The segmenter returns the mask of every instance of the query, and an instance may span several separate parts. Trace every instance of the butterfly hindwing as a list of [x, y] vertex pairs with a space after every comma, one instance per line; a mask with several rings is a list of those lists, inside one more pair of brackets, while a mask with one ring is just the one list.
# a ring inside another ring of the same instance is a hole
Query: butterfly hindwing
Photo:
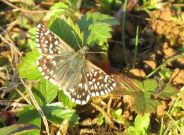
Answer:
[[99, 68], [95, 66], [95, 65], [88, 61], [87, 60], [85, 64], [87, 64], [81, 74], [81, 78], [78, 84], [73, 88], [66, 90], [65, 93], [72, 101], [77, 103], [80, 104], [86, 104], [89, 100], [91, 96], [100, 96], [108, 93], [112, 91], [116, 85], [116, 84], [112, 78]]

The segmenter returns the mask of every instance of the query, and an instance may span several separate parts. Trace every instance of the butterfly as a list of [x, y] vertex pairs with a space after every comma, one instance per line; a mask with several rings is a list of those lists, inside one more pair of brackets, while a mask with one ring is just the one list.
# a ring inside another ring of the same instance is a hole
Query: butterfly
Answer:
[[86, 104], [90, 99], [91, 96], [98, 96], [106, 94], [110, 92], [115, 88], [116, 84], [114, 80], [101, 69], [86, 59], [86, 55], [88, 48], [87, 46], [84, 46], [77, 51], [76, 51], [65, 42], [58, 36], [54, 33], [48, 29], [48, 27], [43, 24], [38, 24], [36, 32], [36, 41], [37, 47], [41, 55], [37, 61], [37, 65], [43, 77], [51, 82], [61, 88], [71, 101], [75, 102], [82, 105]]

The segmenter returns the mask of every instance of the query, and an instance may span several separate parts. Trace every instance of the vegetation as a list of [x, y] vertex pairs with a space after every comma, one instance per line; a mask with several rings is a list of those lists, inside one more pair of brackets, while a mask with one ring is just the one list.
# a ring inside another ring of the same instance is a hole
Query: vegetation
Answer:
[[[171, 134], [175, 135], [180, 134], [184, 134], [184, 100], [183, 98], [184, 92], [184, 15], [183, 0], [168, 1], [156, 0], [136, 0], [132, 1], [110, 0], [49, 0], [45, 1], [41, 0], [0, 0], [0, 87], [0, 132], [2, 135], [11, 134], [63, 134], [67, 135], [78, 134], [95, 134], [99, 135], [106, 134], [119, 134], [138, 135], [157, 134], [164, 135]], [[87, 58], [112, 76], [117, 84], [115, 90], [110, 93], [100, 97], [94, 97], [85, 105], [78, 105], [70, 100], [58, 87], [47, 80], [43, 78], [36, 64], [36, 61], [40, 55], [36, 46], [36, 25], [40, 23], [44, 23], [56, 34], [68, 44], [77, 51], [80, 47], [85, 45], [89, 46], [91, 52], [101, 52], [99, 53], [91, 53]]]

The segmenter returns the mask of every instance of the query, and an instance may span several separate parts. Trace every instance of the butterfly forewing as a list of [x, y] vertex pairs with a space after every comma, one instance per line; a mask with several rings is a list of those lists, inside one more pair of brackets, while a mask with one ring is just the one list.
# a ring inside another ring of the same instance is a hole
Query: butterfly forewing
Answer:
[[61, 54], [62, 56], [63, 52], [65, 54], [71, 53], [74, 53], [75, 51], [70, 47], [62, 40], [55, 34], [48, 29], [45, 25], [41, 24], [40, 23], [37, 27], [36, 35], [36, 39], [37, 47], [40, 52], [40, 53], [45, 54], [55, 54], [53, 55]]
[[90, 62], [84, 59], [85, 55], [82, 53], [86, 50], [83, 46], [80, 51], [76, 52], [68, 45], [61, 39], [55, 34], [48, 29], [45, 25], [39, 24], [37, 27], [36, 38], [37, 46], [41, 54], [37, 61], [38, 67], [44, 78], [49, 80], [53, 83], [57, 85], [64, 90], [64, 92], [70, 99], [78, 104], [86, 104], [89, 100], [91, 96], [99, 96], [107, 93], [113, 90], [116, 85], [113, 79], [99, 68]]

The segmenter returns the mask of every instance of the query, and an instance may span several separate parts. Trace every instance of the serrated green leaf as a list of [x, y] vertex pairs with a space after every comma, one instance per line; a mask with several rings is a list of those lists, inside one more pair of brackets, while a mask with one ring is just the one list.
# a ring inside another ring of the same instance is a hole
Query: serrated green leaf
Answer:
[[111, 36], [110, 31], [112, 31], [111, 27], [108, 27], [110, 26], [106, 23], [96, 23], [94, 24], [89, 26], [88, 30], [90, 31], [90, 32], [87, 39], [87, 44], [92, 45], [94, 45], [96, 43], [100, 45], [102, 45], [107, 42], [108, 39], [112, 37]]
[[62, 107], [62, 105], [60, 104], [56, 104], [57, 103], [53, 104], [47, 105], [43, 107], [42, 106], [43, 111], [46, 116], [48, 120], [56, 124], [60, 125], [61, 123], [64, 119], [68, 119], [71, 126], [73, 126], [78, 123], [79, 118], [78, 115], [77, 115], [75, 110], [68, 108]]
[[82, 33], [81, 33], [79, 28], [78, 25], [75, 25], [72, 20], [68, 18], [69, 19], [62, 19], [58, 18], [60, 19], [56, 19], [52, 24], [50, 28], [50, 29], [56, 34], [69, 45], [74, 48], [77, 49], [80, 47], [78, 46], [82, 46]]
[[134, 81], [135, 83], [138, 87], [140, 89], [145, 92], [154, 92], [158, 86], [158, 84], [156, 80], [152, 79], [145, 79], [147, 80], [142, 81], [144, 82], [136, 80]]
[[76, 106], [76, 103], [72, 102], [64, 93], [62, 90], [61, 93], [60, 91], [58, 97], [59, 101], [62, 101], [63, 105], [66, 106], [71, 107], [71, 108]]
[[149, 92], [147, 91], [154, 92], [158, 86], [158, 84], [156, 80], [152, 79], [147, 79], [143, 81], [144, 89], [144, 91], [146, 91]]
[[9, 126], [2, 128], [0, 128], [0, 134], [3, 135], [11, 135], [9, 134], [14, 135], [39, 135], [40, 131], [36, 126], [29, 124], [16, 124], [14, 125]]
[[48, 11], [45, 17], [46, 18], [50, 19], [50, 22], [48, 22], [52, 24], [53, 21], [62, 15], [66, 17], [71, 17], [73, 21], [74, 20], [79, 16], [80, 16], [80, 12], [79, 8], [80, 2], [77, 0], [67, 0], [67, 1], [55, 3], [50, 9], [49, 13]]
[[136, 112], [141, 113], [154, 112], [159, 104], [158, 101], [151, 99], [151, 93], [149, 92], [137, 92], [137, 94], [135, 94], [134, 108]]
[[[63, 106], [60, 102], [52, 104], [48, 104], [45, 106], [41, 106], [41, 108], [43, 111], [46, 117], [49, 121], [58, 125], [62, 124], [61, 123], [64, 119], [68, 119], [71, 126], [73, 126], [77, 124], [79, 119], [78, 115], [77, 115], [75, 110], [73, 109], [63, 107]], [[19, 123], [30, 123], [35, 125], [39, 127], [41, 126], [41, 118], [39, 114], [36, 109], [30, 106], [22, 108], [24, 109], [16, 115], [19, 117]]]
[[176, 94], [177, 94], [176, 88], [175, 88], [170, 85], [166, 85], [168, 86], [165, 86], [163, 90], [159, 93], [159, 97], [165, 99], [170, 98], [170, 97], [175, 95]]
[[48, 104], [49, 103], [55, 98], [56, 98], [56, 97], [58, 93], [58, 87], [50, 82], [49, 80], [41, 79], [38, 83], [33, 86], [32, 91], [34, 95], [35, 98], [40, 105]]
[[27, 123], [32, 124], [40, 128], [41, 126], [41, 120], [40, 116], [36, 110], [31, 106], [26, 106], [28, 107], [24, 107], [22, 111], [20, 111], [17, 115], [19, 118], [18, 123], [20, 124]]
[[59, 3], [54, 3], [54, 5], [50, 7], [50, 10], [58, 10], [63, 11], [69, 7], [70, 6], [66, 3], [62, 2], [57, 2]]
[[40, 78], [42, 78], [42, 76], [36, 65], [36, 61], [39, 55], [37, 48], [34, 48], [32, 52], [25, 53], [27, 54], [25, 55], [27, 56], [23, 57], [21, 64], [19, 64], [18, 69], [19, 74], [21, 78], [27, 78], [29, 80], [36, 80]]
[[111, 33], [110, 33], [112, 30], [111, 26], [113, 25], [117, 25], [118, 23], [118, 21], [114, 18], [110, 16], [98, 13], [99, 12], [94, 12], [96, 13], [87, 13], [83, 16], [81, 18], [78, 22], [80, 29], [83, 33], [84, 35], [83, 39], [84, 44], [92, 45], [97, 44], [104, 45], [102, 44], [107, 43], [108, 38], [112, 37], [111, 36]]
[[36, 33], [36, 29], [34, 28], [30, 29], [28, 31], [30, 38], [28, 40], [28, 45], [32, 51], [35, 47], [36, 49], [36, 35], [35, 37]]

